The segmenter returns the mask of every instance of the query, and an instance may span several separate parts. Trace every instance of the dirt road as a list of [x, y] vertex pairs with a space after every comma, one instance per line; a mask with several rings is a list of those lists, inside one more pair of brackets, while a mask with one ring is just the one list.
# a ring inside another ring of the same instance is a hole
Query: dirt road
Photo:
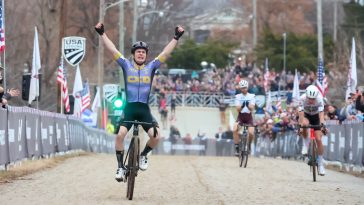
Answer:
[[301, 162], [281, 160], [252, 158], [248, 164], [248, 169], [238, 168], [238, 159], [231, 157], [202, 157], [150, 156], [150, 168], [145, 172], [141, 172], [137, 178], [134, 197], [133, 201], [127, 201], [126, 196], [126, 184], [117, 182], [113, 179], [116, 165], [114, 155], [97, 154], [69, 159], [59, 166], [24, 177], [11, 183], [0, 184], [0, 201], [1, 205], [48, 204], [172, 204], [269, 204], [364, 204], [364, 179], [332, 171], [327, 171], [327, 176], [318, 178], [318, 182], [313, 183], [308, 166]]

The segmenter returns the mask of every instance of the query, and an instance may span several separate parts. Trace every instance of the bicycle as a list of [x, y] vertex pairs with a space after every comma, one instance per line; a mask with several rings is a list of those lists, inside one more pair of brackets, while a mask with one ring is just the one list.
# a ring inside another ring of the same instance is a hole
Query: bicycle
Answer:
[[240, 140], [239, 146], [241, 151], [240, 150], [239, 159], [239, 165], [241, 168], [244, 164], [244, 168], [248, 167], [247, 166], [247, 163], [250, 150], [248, 139], [248, 131], [247, 133], [248, 127], [257, 127], [247, 124], [243, 124], [238, 126], [244, 127], [243, 128], [242, 133], [240, 136], [239, 134]]
[[130, 143], [125, 159], [123, 163], [126, 168], [125, 181], [124, 179], [125, 184], [127, 181], [127, 198], [132, 201], [134, 191], [135, 177], [137, 176], [139, 168], [140, 146], [139, 131], [138, 126], [141, 125], [153, 125], [152, 123], [140, 122], [136, 120], [134, 121], [124, 121], [124, 123], [131, 123], [133, 126], [133, 136], [130, 142]]
[[303, 129], [310, 128], [310, 139], [309, 152], [308, 150], [309, 156], [309, 160], [308, 164], [310, 167], [310, 172], [312, 169], [313, 177], [313, 181], [316, 182], [316, 175], [317, 177], [316, 171], [318, 174], [318, 168], [317, 155], [318, 157], [317, 150], [317, 145], [315, 136], [314, 132], [315, 132], [314, 128], [320, 128], [320, 129], [324, 126], [320, 125], [312, 125], [304, 126], [298, 125], [299, 130], [301, 128]]

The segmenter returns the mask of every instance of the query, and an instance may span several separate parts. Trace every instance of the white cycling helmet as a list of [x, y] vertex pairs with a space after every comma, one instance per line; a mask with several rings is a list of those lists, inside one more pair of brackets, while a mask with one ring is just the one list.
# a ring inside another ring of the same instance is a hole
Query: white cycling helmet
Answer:
[[241, 80], [239, 83], [239, 88], [248, 88], [248, 84], [250, 84], [245, 80]]
[[307, 87], [306, 90], [306, 96], [307, 98], [316, 99], [319, 93], [319, 92], [318, 88], [314, 85], [311, 85]]

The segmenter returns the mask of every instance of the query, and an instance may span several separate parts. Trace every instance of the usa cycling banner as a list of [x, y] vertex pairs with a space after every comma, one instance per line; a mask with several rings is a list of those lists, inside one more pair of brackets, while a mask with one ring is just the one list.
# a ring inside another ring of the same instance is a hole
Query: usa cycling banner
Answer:
[[85, 55], [86, 51], [86, 39], [82, 37], [72, 36], [71, 37], [67, 37], [63, 38], [62, 43], [62, 54], [64, 58], [70, 64], [75, 67], [76, 66], [82, 61]]

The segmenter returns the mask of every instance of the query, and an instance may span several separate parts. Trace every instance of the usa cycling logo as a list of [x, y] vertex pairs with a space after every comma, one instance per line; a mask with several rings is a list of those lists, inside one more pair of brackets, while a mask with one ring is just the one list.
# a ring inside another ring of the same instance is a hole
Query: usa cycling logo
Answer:
[[62, 45], [62, 50], [63, 56], [66, 60], [67, 62], [73, 66], [77, 66], [83, 59], [85, 55], [86, 51], [86, 39], [82, 37], [72, 36], [71, 37], [67, 37], [63, 38]]

